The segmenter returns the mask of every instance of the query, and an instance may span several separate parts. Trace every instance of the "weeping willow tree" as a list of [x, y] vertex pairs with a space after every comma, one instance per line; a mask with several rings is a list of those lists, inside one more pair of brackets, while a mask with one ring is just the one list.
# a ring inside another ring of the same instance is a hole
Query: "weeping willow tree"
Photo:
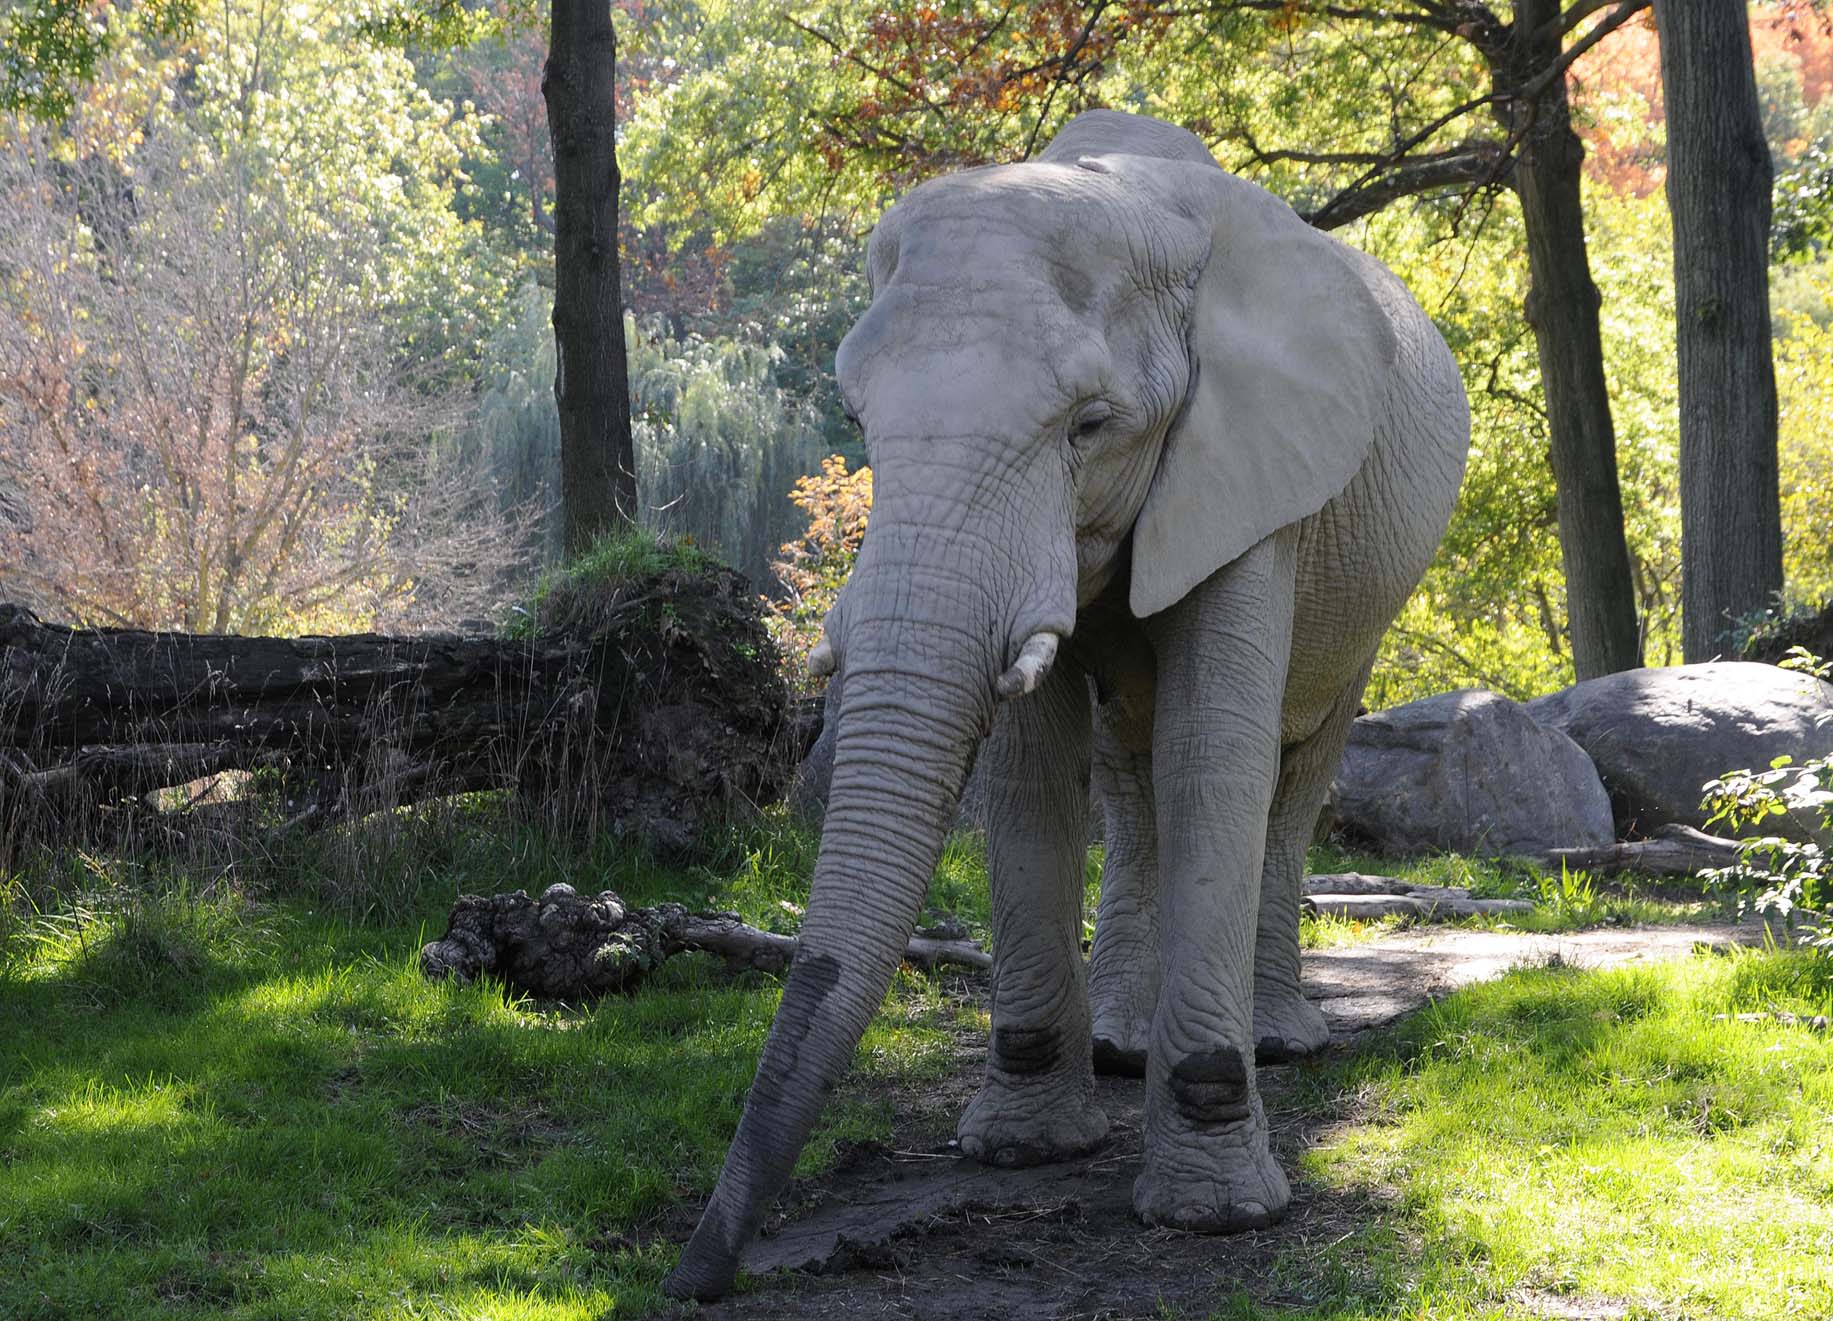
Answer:
[[[640, 508], [646, 527], [695, 538], [768, 590], [777, 547], [800, 532], [803, 517], [786, 497], [797, 478], [817, 470], [825, 450], [814, 410], [774, 383], [778, 349], [729, 338], [669, 338], [659, 326], [626, 324], [627, 355]], [[470, 458], [490, 477], [505, 508], [535, 509], [545, 558], [556, 559], [561, 550], [559, 429], [552, 391], [554, 348], [544, 290], [532, 285], [522, 293], [519, 316], [494, 345], [475, 428], [467, 443]]]

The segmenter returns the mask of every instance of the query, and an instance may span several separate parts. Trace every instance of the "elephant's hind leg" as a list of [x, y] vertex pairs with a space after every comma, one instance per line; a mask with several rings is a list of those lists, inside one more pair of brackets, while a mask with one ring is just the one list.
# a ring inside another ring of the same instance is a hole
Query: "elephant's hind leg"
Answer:
[[1089, 975], [1093, 1028], [1093, 1062], [1096, 1073], [1137, 1077], [1145, 1075], [1147, 1046], [1160, 983], [1157, 829], [1148, 723], [1142, 741], [1133, 738], [1114, 702], [1102, 706], [1096, 714], [1093, 772], [1105, 819], [1105, 857]]
[[965, 1152], [987, 1163], [1016, 1167], [1076, 1155], [1097, 1145], [1108, 1132], [1108, 1119], [1094, 1101], [1088, 999], [1080, 947], [1089, 773], [1090, 713], [1085, 677], [1074, 664], [1060, 663], [1035, 694], [1002, 707], [982, 755], [988, 789], [988, 840], [994, 928], [992, 1030], [983, 1085], [959, 1122], [959, 1138]]
[[1356, 680], [1339, 692], [1318, 728], [1282, 750], [1279, 775], [1269, 815], [1257, 933], [1254, 978], [1254, 1031], [1258, 1063], [1278, 1063], [1314, 1053], [1329, 1043], [1329, 1029], [1323, 1014], [1303, 996], [1300, 981], [1299, 919], [1300, 889], [1309, 844], [1372, 665], [1372, 659], [1359, 670]]
[[1158, 659], [1153, 752], [1158, 821], [1162, 979], [1147, 1060], [1144, 1161], [1134, 1188], [1134, 1210], [1149, 1223], [1212, 1232], [1264, 1227], [1284, 1213], [1291, 1194], [1271, 1151], [1253, 1056], [1252, 962], [1267, 823], [1280, 760], [1281, 712], [1292, 623], [1295, 537], [1281, 533], [1267, 539], [1149, 622]]

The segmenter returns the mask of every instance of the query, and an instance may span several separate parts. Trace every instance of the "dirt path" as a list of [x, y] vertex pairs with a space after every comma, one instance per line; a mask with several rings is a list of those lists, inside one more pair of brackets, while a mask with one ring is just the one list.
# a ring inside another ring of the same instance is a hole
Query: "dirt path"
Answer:
[[[985, 1043], [963, 1038], [948, 1078], [921, 1097], [893, 1096], [898, 1122], [892, 1143], [854, 1150], [834, 1173], [794, 1189], [787, 1212], [747, 1255], [746, 1269], [763, 1278], [751, 1291], [696, 1313], [707, 1321], [771, 1318], [899, 1317], [927, 1321], [1029, 1321], [1160, 1317], [1162, 1306], [1201, 1314], [1243, 1290], [1263, 1304], [1297, 1306], [1313, 1301], [1301, 1272], [1272, 1272], [1276, 1260], [1322, 1253], [1385, 1209], [1369, 1196], [1338, 1193], [1295, 1178], [1291, 1211], [1281, 1225], [1263, 1231], [1216, 1239], [1144, 1227], [1131, 1213], [1131, 1187], [1140, 1167], [1141, 1083], [1101, 1078], [1097, 1087], [1113, 1128], [1106, 1146], [1083, 1160], [1016, 1171], [986, 1169], [951, 1148], [953, 1124], [978, 1085]], [[1309, 951], [1303, 956], [1306, 991], [1323, 1009], [1340, 1045], [1380, 1027], [1461, 986], [1553, 958], [1589, 968], [1683, 956], [1697, 946], [1760, 942], [1763, 930], [1716, 925], [1602, 930], [1551, 936], [1422, 927], [1345, 948]], [[1289, 1172], [1301, 1150], [1353, 1116], [1306, 1107], [1290, 1068], [1263, 1069], [1261, 1080], [1276, 1152]], [[1558, 1315], [1529, 1306], [1522, 1315]]]

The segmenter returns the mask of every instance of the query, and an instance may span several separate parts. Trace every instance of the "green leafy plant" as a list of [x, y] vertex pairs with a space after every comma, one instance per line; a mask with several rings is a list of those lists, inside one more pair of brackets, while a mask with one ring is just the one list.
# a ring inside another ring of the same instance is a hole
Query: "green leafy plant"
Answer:
[[[1769, 832], [1743, 839], [1737, 863], [1701, 873], [1707, 881], [1737, 894], [1740, 910], [1776, 915], [1792, 930], [1805, 912], [1810, 919], [1801, 923], [1800, 943], [1833, 958], [1833, 925], [1819, 912], [1833, 896], [1833, 877], [1824, 848], [1817, 839], [1804, 842]], [[1704, 806], [1710, 813], [1709, 824], [1723, 823], [1735, 832], [1745, 830], [1775, 818], [1790, 818], [1824, 839], [1833, 829], [1833, 756], [1797, 764], [1786, 754], [1761, 771], [1744, 769], [1731, 772], [1706, 784]], [[1781, 665], [1822, 681], [1833, 671], [1833, 665], [1795, 646]]]
[[1567, 918], [1580, 925], [1588, 924], [1599, 916], [1603, 900], [1597, 892], [1594, 878], [1587, 870], [1571, 868], [1562, 861], [1559, 875], [1541, 873], [1538, 878], [1535, 897], [1539, 906], [1555, 916]]

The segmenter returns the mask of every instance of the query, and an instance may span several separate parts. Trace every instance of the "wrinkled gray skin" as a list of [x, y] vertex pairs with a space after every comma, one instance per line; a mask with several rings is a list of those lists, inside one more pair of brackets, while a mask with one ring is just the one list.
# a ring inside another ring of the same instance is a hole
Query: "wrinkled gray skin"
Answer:
[[[1325, 1022], [1298, 991], [1297, 888], [1305, 847], [1383, 630], [1426, 569], [1463, 473], [1469, 418], [1458, 370], [1429, 321], [1384, 267], [1308, 228], [1268, 194], [1220, 170], [1193, 135], [1149, 119], [1097, 111], [1074, 120], [1037, 162], [968, 171], [923, 185], [885, 215], [868, 249], [875, 300], [839, 350], [837, 378], [864, 431], [876, 484], [871, 526], [815, 663], [846, 671], [829, 806], [798, 956], [717, 1188], [668, 1286], [678, 1296], [720, 1296], [886, 992], [977, 748], [985, 738], [995, 950], [992, 1032], [984, 1083], [958, 1128], [965, 1150], [992, 1164], [1028, 1164], [1085, 1152], [1108, 1132], [1093, 1096], [1093, 1061], [1146, 1074], [1146, 1135], [1134, 1206], [1147, 1222], [1216, 1232], [1262, 1226], [1281, 1215], [1290, 1193], [1269, 1149], [1254, 1065], [1323, 1045]], [[1107, 867], [1090, 973], [1079, 954], [1083, 843], [1091, 762], [1107, 801]]]

